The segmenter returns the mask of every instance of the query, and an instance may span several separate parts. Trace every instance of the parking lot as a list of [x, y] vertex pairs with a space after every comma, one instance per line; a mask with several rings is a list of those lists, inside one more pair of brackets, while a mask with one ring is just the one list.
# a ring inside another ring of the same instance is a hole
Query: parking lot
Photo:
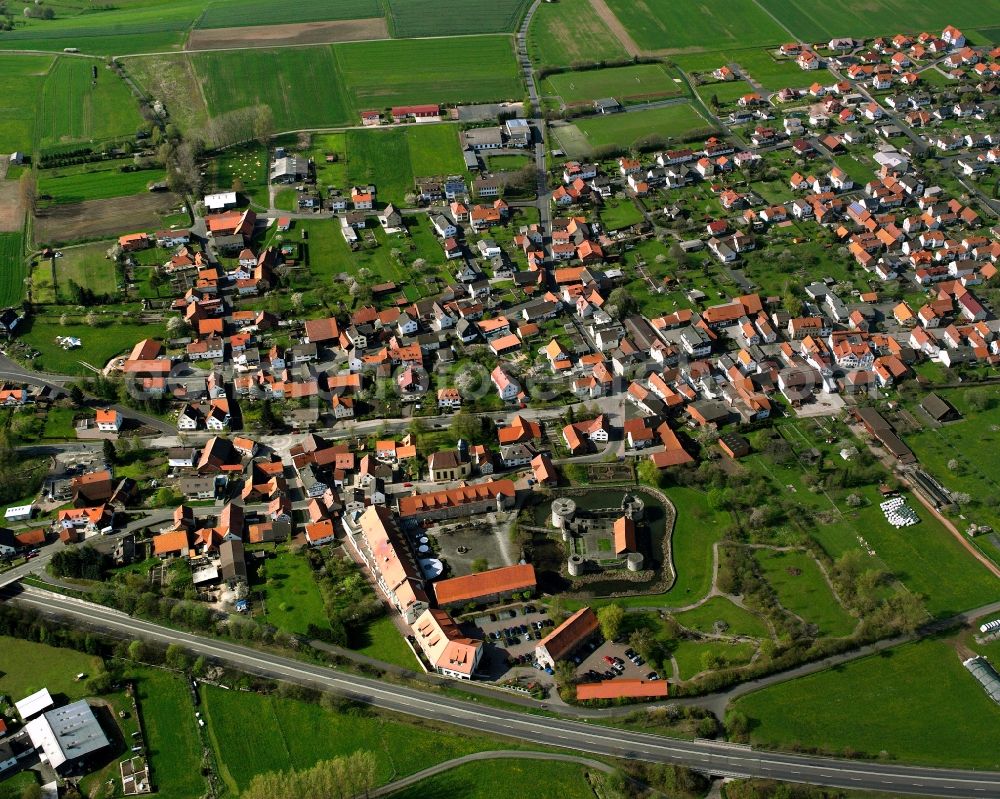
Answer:
[[[650, 679], [651, 667], [634, 653], [627, 644], [603, 641], [598, 643], [599, 639], [582, 647], [574, 656], [574, 663], [578, 658], [577, 676], [582, 681], [596, 681], [620, 677], [630, 679]], [[630, 654], [636, 657], [636, 661], [631, 660]], [[590, 646], [595, 647], [591, 652]]]
[[534, 650], [538, 643], [553, 629], [554, 625], [545, 612], [530, 603], [525, 605], [515, 606], [474, 616], [472, 622], [481, 637], [495, 649], [500, 651], [509, 665], [534, 665]]

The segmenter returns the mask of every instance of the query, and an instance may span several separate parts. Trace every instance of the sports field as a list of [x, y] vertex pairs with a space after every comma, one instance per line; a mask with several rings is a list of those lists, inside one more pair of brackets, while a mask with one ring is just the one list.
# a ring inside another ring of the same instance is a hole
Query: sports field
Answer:
[[566, 105], [589, 104], [597, 98], [614, 97], [620, 102], [661, 99], [679, 95], [683, 92], [683, 83], [676, 83], [663, 66], [658, 64], [642, 64], [630, 66], [596, 70], [578, 71], [554, 74], [544, 80], [542, 90], [545, 95], [558, 95]]
[[524, 90], [514, 57], [513, 40], [508, 36], [472, 36], [450, 39], [416, 40], [393, 40], [333, 45], [339, 71], [355, 111], [371, 108], [383, 108], [397, 104], [483, 102], [523, 98]]
[[387, 0], [389, 12], [390, 28], [394, 36], [400, 38], [514, 32], [530, 4], [530, 0], [492, 0], [488, 4], [478, 0]]
[[822, 747], [836, 753], [848, 749], [875, 757], [884, 751], [888, 759], [932, 765], [1000, 769], [1000, 751], [994, 746], [976, 745], [975, 736], [997, 728], [997, 707], [963, 666], [956, 651], [946, 640], [923, 640], [753, 693], [736, 701], [735, 708], [750, 717], [752, 742], [769, 747], [796, 745]]
[[609, 6], [640, 47], [649, 51], [708, 50], [737, 45], [760, 45], [781, 43], [789, 38], [788, 34], [752, 0], [728, 0], [724, 3], [703, 3], [696, 0], [606, 0]]
[[688, 103], [682, 103], [673, 106], [605, 116], [590, 117], [568, 126], [553, 127], [552, 132], [569, 157], [586, 157], [595, 148], [612, 145], [628, 147], [652, 135], [668, 138], [683, 137], [696, 131], [712, 128], [711, 124]]
[[213, 0], [195, 25], [199, 29], [298, 23], [331, 20], [357, 19], [383, 16], [378, 0], [338, 0], [334, 3], [327, 0], [233, 0]]
[[8, 153], [15, 150], [32, 151], [35, 139], [35, 122], [39, 98], [42, 94], [47, 76], [54, 63], [53, 57], [34, 55], [5, 56], [0, 64], [0, 130], [0, 152]]
[[373, 183], [378, 188], [378, 202], [403, 203], [405, 194], [414, 192], [414, 178], [465, 172], [459, 144], [457, 126], [447, 125], [413, 126], [382, 131], [372, 130], [349, 130], [346, 137], [348, 183], [355, 184]]
[[532, 60], [542, 66], [567, 66], [579, 63], [592, 63], [610, 60], [628, 59], [628, 53], [604, 22], [597, 14], [589, 0], [564, 0], [558, 3], [542, 3], [533, 15], [528, 35], [528, 47]]
[[23, 238], [21, 233], [0, 233], [0, 307], [19, 303], [24, 293], [24, 280], [28, 274], [22, 252]]
[[866, 0], [842, 0], [836, 3], [816, 3], [809, 0], [760, 0], [761, 5], [780, 18], [796, 36], [807, 41], [822, 41], [837, 36], [869, 36], [893, 34], [897, 32], [917, 33], [926, 30], [939, 33], [944, 26], [951, 24], [963, 28], [987, 27], [1000, 24], [1000, 5], [966, 0], [943, 3], [938, 0], [879, 0], [873, 3]]

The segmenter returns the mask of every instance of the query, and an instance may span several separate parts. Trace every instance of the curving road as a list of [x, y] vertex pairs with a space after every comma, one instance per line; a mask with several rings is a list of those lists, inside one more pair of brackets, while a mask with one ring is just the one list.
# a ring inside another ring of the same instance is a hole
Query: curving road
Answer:
[[179, 643], [194, 653], [232, 665], [242, 671], [346, 695], [352, 699], [393, 711], [511, 738], [598, 755], [684, 765], [718, 776], [764, 778], [850, 789], [914, 795], [1000, 799], [1000, 773], [928, 768], [891, 763], [878, 763], [759, 751], [736, 745], [704, 740], [686, 741], [551, 717], [540, 717], [492, 707], [346, 673], [230, 643], [173, 630], [80, 599], [70, 598], [33, 588], [24, 588], [13, 601], [48, 615], [71, 618], [77, 622], [123, 637], [140, 637], [158, 643]]

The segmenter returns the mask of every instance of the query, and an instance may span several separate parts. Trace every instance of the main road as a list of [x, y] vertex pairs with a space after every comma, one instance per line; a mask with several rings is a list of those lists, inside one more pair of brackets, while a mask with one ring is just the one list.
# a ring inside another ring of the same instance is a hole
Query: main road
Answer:
[[895, 763], [877, 763], [752, 750], [746, 747], [706, 740], [686, 741], [551, 717], [520, 713], [342, 672], [228, 642], [174, 630], [86, 601], [28, 587], [15, 594], [12, 601], [44, 614], [56, 616], [121, 637], [140, 638], [160, 644], [178, 643], [193, 653], [222, 662], [246, 672], [340, 694], [391, 711], [450, 724], [485, 733], [602, 756], [683, 765], [718, 776], [763, 778], [893, 794], [1000, 799], [1000, 773], [928, 768]]

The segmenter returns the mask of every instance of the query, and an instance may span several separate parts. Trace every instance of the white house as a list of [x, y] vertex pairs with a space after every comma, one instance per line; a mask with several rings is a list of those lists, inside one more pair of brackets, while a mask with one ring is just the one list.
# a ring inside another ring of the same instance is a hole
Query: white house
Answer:
[[99, 409], [96, 414], [96, 422], [99, 430], [103, 432], [119, 432], [123, 421], [122, 415], [117, 410], [111, 409]]

